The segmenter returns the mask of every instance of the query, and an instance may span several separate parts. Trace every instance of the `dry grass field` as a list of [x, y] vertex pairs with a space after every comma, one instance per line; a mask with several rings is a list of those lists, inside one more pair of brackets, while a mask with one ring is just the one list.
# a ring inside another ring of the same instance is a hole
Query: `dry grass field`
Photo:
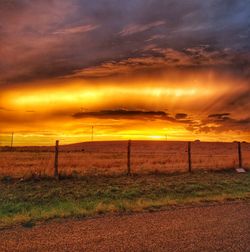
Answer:
[[[249, 201], [250, 195], [250, 173], [239, 174], [229, 169], [238, 167], [238, 150], [237, 143], [205, 143], [195, 142], [191, 144], [192, 161], [193, 173], [188, 173], [188, 142], [146, 141], [132, 141], [131, 148], [131, 172], [137, 176], [118, 176], [127, 173], [127, 141], [114, 141], [112, 142], [88, 142], [76, 144], [59, 146], [59, 166], [60, 180], [53, 179], [54, 165], [54, 147], [14, 147], [11, 152], [7, 147], [1, 149], [0, 156], [0, 229], [20, 224], [26, 227], [32, 227], [37, 222], [57, 218], [75, 217], [79, 218], [100, 215], [107, 213], [115, 213], [149, 211], [153, 211], [174, 205], [197, 204], [209, 202], [223, 202], [235, 200]], [[242, 143], [243, 167], [250, 169], [250, 144]], [[214, 170], [208, 173], [204, 170]]]
[[[59, 171], [61, 175], [110, 175], [125, 174], [127, 171], [127, 141], [112, 141], [110, 142], [90, 142], [68, 145], [61, 145], [59, 155]], [[188, 170], [188, 163], [187, 142], [157, 141], [132, 141], [131, 150], [131, 171], [136, 174], [155, 173], [161, 173], [184, 172]], [[17, 178], [28, 178], [31, 176], [49, 176], [53, 175], [54, 158], [54, 147], [16, 147], [11, 151], [7, 148], [2, 147], [0, 153], [0, 177], [9, 176]], [[238, 167], [238, 156], [237, 143], [218, 143], [192, 142], [191, 150], [192, 154], [192, 170], [215, 170], [230, 169]], [[250, 167], [250, 143], [242, 143], [242, 147], [243, 167], [249, 169]]]

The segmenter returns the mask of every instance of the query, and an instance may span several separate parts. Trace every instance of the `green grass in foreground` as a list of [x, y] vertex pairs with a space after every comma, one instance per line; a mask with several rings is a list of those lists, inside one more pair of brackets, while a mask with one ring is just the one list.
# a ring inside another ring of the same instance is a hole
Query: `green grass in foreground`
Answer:
[[48, 220], [53, 218], [80, 217], [91, 216], [111, 212], [127, 212], [147, 210], [151, 211], [173, 205], [177, 205], [204, 202], [232, 200], [250, 200], [250, 173], [242, 174], [237, 174], [233, 171], [222, 172], [199, 172], [191, 174], [155, 175], [149, 175], [128, 177], [124, 176], [118, 177], [87, 177], [66, 179], [58, 181], [50, 179], [23, 181], [8, 181], [2, 180], [0, 183], [0, 228], [9, 227], [18, 224], [28, 227], [32, 227], [36, 221]]

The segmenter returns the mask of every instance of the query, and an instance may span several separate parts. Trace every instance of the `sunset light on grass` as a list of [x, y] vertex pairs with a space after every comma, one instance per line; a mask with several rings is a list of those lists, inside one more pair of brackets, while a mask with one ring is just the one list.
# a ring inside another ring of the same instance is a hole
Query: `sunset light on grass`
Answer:
[[71, 251], [172, 252], [216, 251], [239, 252], [249, 251], [250, 195], [250, 0], [0, 0], [0, 252], [40, 251], [57, 252]]

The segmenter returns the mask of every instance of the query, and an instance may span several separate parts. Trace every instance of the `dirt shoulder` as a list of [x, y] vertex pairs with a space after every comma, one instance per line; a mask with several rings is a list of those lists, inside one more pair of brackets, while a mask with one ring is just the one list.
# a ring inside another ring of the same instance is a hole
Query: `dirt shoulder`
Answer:
[[38, 225], [32, 228], [26, 228], [20, 227], [12, 229], [0, 231], [0, 251], [105, 251], [250, 251], [250, 204], [246, 202], [236, 202], [238, 203], [223, 204], [210, 206], [206, 205], [194, 207], [179, 208], [170, 210], [152, 213], [145, 213], [117, 216], [108, 216], [101, 218], [78, 220], [55, 221], [45, 224]]

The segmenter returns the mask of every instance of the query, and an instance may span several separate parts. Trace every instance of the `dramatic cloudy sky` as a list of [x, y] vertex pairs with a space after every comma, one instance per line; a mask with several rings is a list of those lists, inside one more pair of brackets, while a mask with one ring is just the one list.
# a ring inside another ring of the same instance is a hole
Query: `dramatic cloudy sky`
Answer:
[[163, 0], [97, 0], [93, 1], [81, 0], [0, 0], [0, 136], [0, 145], [8, 142], [10, 132], [15, 132], [16, 144], [29, 144], [34, 141], [38, 144], [50, 144], [56, 137], [69, 142], [90, 140], [91, 126], [93, 125], [96, 140], [113, 139], [166, 139], [164, 138], [181, 140], [198, 139], [215, 141], [250, 140], [250, 0], [244, 0]]

